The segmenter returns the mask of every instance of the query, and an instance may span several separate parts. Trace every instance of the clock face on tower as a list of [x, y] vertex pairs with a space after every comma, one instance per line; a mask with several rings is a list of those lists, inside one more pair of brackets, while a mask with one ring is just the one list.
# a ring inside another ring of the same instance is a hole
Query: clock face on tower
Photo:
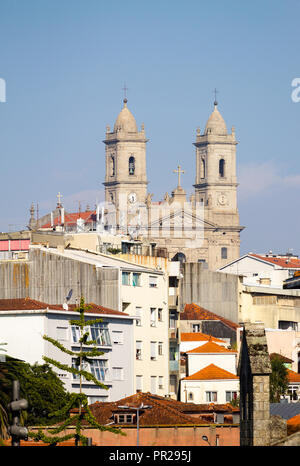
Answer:
[[128, 195], [128, 200], [131, 204], [136, 202], [137, 198], [137, 197], [136, 193], [133, 192]]
[[218, 201], [220, 205], [225, 205], [227, 201], [227, 199], [225, 195], [223, 194], [222, 194], [218, 197]]

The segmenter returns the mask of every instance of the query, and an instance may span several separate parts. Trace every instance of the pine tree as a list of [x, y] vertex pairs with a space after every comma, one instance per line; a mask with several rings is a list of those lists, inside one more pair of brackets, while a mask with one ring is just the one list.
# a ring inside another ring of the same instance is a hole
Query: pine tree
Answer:
[[[35, 440], [41, 440], [45, 443], [53, 445], [74, 438], [77, 446], [80, 444], [83, 446], [87, 445], [88, 438], [81, 433], [86, 424], [102, 431], [109, 431], [116, 434], [126, 435], [121, 430], [110, 426], [104, 426], [98, 423], [96, 419], [93, 415], [88, 405], [88, 398], [82, 391], [82, 383], [83, 379], [90, 381], [104, 389], [108, 389], [108, 387], [102, 383], [90, 372], [84, 370], [84, 364], [89, 362], [91, 358], [99, 356], [104, 352], [97, 350], [96, 341], [88, 339], [90, 334], [88, 327], [101, 322], [101, 319], [85, 319], [85, 312], [91, 307], [86, 305], [82, 296], [79, 307], [75, 309], [79, 314], [79, 319], [71, 319], [69, 323], [79, 328], [79, 336], [80, 351], [73, 351], [68, 349], [58, 341], [46, 335], [43, 336], [44, 340], [48, 341], [63, 352], [76, 358], [76, 362], [75, 366], [69, 366], [53, 359], [43, 356], [45, 362], [54, 366], [60, 370], [66, 371], [79, 377], [80, 381], [80, 388], [79, 393], [71, 393], [69, 401], [63, 408], [58, 411], [51, 413], [50, 416], [56, 416], [61, 417], [66, 420], [60, 424], [55, 428], [47, 429], [50, 435], [46, 435], [41, 428], [37, 433], [33, 432], [29, 432], [29, 436]], [[69, 427], [75, 425], [75, 432], [63, 436], [57, 435]], [[78, 412], [70, 417], [70, 410], [75, 408]], [[87, 345], [90, 349], [86, 350]]]

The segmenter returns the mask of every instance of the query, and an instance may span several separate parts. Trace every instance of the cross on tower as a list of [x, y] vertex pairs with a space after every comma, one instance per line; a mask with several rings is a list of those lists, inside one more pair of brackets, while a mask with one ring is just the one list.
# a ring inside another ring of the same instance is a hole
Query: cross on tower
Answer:
[[178, 187], [180, 187], [180, 175], [186, 172], [183, 170], [181, 170], [181, 166], [179, 165], [178, 164], [177, 170], [173, 170], [173, 173], [178, 173]]
[[61, 200], [62, 196], [60, 192], [57, 194], [58, 201], [57, 203], [57, 207], [61, 207]]
[[218, 104], [217, 99], [217, 94], [218, 92], [216, 88], [215, 87], [214, 92], [215, 98], [214, 105], [217, 105]]
[[128, 90], [127, 85], [126, 87], [126, 83], [124, 83], [124, 87], [122, 89], [124, 92], [124, 99], [127, 99], [126, 93]]

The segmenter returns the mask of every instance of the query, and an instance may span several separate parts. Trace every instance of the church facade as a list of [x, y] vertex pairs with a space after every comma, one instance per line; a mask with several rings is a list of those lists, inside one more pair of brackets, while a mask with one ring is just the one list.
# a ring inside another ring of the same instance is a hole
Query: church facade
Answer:
[[105, 146], [106, 171], [104, 184], [105, 188], [105, 219], [101, 220], [105, 228], [117, 234], [129, 235], [133, 241], [147, 242], [155, 247], [165, 251], [169, 259], [206, 263], [210, 269], [215, 270], [240, 256], [240, 233], [243, 228], [240, 224], [237, 202], [236, 149], [237, 144], [234, 127], [228, 132], [225, 122], [218, 109], [218, 105], [215, 100], [213, 111], [209, 117], [203, 133], [198, 128], [194, 142], [196, 157], [194, 192], [188, 199], [185, 190], [181, 187], [180, 177], [183, 172], [180, 166], [175, 171], [178, 175], [178, 184], [171, 194], [166, 193], [163, 200], [155, 203], [152, 199], [153, 195], [148, 190], [146, 155], [147, 140], [144, 125], [139, 130], [134, 117], [127, 105], [127, 99], [124, 99], [122, 108], [111, 131], [110, 127], [106, 127]]

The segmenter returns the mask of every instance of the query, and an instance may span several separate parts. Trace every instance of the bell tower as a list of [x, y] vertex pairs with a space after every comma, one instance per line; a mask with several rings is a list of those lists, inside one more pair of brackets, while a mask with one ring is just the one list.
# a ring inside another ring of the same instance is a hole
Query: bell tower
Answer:
[[120, 225], [122, 215], [127, 214], [128, 207], [136, 205], [146, 202], [147, 191], [146, 156], [146, 145], [147, 141], [143, 124], [139, 132], [134, 117], [127, 106], [127, 98], [123, 99], [123, 107], [117, 118], [112, 133], [109, 126], [107, 127], [105, 140], [103, 141], [106, 147], [106, 172], [104, 185], [105, 187], [105, 200], [114, 204], [116, 211], [116, 219], [117, 225]]
[[215, 269], [228, 262], [239, 257], [240, 237], [240, 231], [244, 228], [239, 225], [239, 216], [237, 202], [236, 151], [236, 142], [234, 126], [229, 134], [225, 122], [218, 109], [218, 104], [215, 99], [214, 109], [207, 121], [203, 135], [198, 128], [195, 142], [196, 152], [196, 164], [195, 197], [197, 202], [203, 203], [204, 209], [204, 220], [215, 226], [207, 231], [205, 236], [208, 249], [208, 263]]

